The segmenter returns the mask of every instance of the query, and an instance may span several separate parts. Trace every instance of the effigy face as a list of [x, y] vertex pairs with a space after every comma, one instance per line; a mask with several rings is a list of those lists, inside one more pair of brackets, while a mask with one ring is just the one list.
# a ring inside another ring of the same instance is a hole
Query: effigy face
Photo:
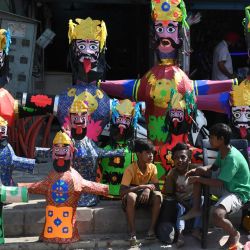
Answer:
[[246, 138], [247, 134], [248, 134], [248, 130], [250, 127], [250, 106], [233, 106], [232, 109], [232, 124], [239, 130], [241, 137], [242, 138]]
[[170, 122], [169, 129], [172, 134], [178, 135], [186, 133], [190, 132], [189, 131], [191, 121], [187, 115], [186, 116], [186, 111], [183, 109], [170, 109], [167, 116], [167, 119], [169, 119], [169, 124]]
[[0, 141], [6, 138], [7, 136], [7, 126], [0, 126]]
[[172, 21], [157, 21], [154, 23], [155, 31], [155, 37], [157, 42], [158, 40], [158, 47], [156, 48], [159, 52], [159, 54], [161, 59], [168, 58], [175, 58], [176, 54], [176, 50], [180, 48], [182, 44], [178, 36], [178, 22]]
[[88, 127], [87, 126], [88, 117], [88, 113], [86, 112], [84, 113], [72, 113], [70, 116], [70, 120], [71, 128], [72, 128], [76, 129], [76, 131], [80, 130], [79, 132], [84, 128]]
[[115, 99], [112, 102], [112, 124], [116, 127], [118, 127], [121, 135], [123, 134], [125, 130], [127, 130], [132, 127], [136, 127], [138, 118], [140, 115], [139, 106], [138, 108], [139, 103], [137, 104], [127, 99], [123, 100], [119, 100]]
[[97, 142], [99, 136], [106, 125], [110, 119], [110, 100], [108, 96], [95, 85], [76, 85], [72, 88], [71, 88], [59, 95], [59, 100], [57, 113], [57, 117], [59, 121], [64, 127], [68, 127], [69, 123], [70, 123], [70, 119], [68, 111], [72, 104], [75, 96], [88, 104], [88, 112], [90, 116], [87, 127], [87, 136], [93, 140]]
[[100, 45], [99, 41], [95, 40], [85, 40], [77, 39], [72, 41], [73, 47], [74, 52], [75, 56], [83, 66], [85, 72], [88, 73], [91, 69], [96, 67], [99, 56], [100, 49]]

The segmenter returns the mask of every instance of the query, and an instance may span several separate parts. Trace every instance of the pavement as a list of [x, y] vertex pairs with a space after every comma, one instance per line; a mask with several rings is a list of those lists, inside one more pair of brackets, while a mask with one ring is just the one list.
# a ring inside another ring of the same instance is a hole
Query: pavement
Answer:
[[[87, 249], [104, 250], [121, 249], [140, 250], [138, 249], [152, 250], [169, 248], [176, 249], [175, 245], [166, 245], [156, 240], [150, 241], [144, 239], [148, 227], [150, 222], [150, 211], [138, 210], [136, 219], [137, 237], [141, 244], [140, 246], [131, 248], [129, 245], [127, 230], [127, 225], [125, 215], [122, 211], [120, 201], [115, 201], [103, 200], [95, 207], [87, 208], [83, 207], [77, 209], [77, 224], [81, 239], [79, 242], [64, 245], [56, 244], [49, 244], [42, 242], [38, 242], [38, 235], [42, 232], [43, 226], [45, 220], [44, 216], [45, 212], [45, 201], [43, 196], [31, 195], [28, 203], [17, 203], [9, 204], [4, 206], [4, 223], [6, 240], [6, 244], [0, 245], [0, 249], [17, 250], [23, 249], [27, 250], [54, 249], [75, 249], [73, 250]], [[51, 167], [51, 163], [37, 164], [34, 175], [18, 172], [13, 173], [14, 180], [17, 182], [32, 182], [42, 180], [46, 175]], [[224, 244], [228, 236], [225, 235], [222, 230], [210, 227], [208, 237], [207, 249], [220, 249], [220, 245]], [[195, 239], [188, 233], [185, 237], [185, 246], [180, 249], [186, 250], [191, 250], [201, 249], [201, 242]], [[234, 224], [238, 226], [241, 214], [237, 214], [231, 218]], [[248, 234], [242, 234], [241, 240], [242, 246], [248, 241]]]

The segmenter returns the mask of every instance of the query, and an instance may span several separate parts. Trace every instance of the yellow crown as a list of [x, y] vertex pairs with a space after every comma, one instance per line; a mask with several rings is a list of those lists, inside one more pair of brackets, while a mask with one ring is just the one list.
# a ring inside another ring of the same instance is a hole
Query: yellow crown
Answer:
[[75, 97], [75, 98], [69, 110], [70, 113], [83, 113], [88, 111], [88, 106], [81, 98]]
[[248, 79], [246, 79], [243, 81], [238, 85], [233, 86], [233, 91], [231, 91], [231, 105], [234, 106], [250, 106], [250, 80]]
[[154, 21], [174, 21], [181, 22], [183, 17], [182, 12], [180, 8], [178, 8], [178, 5], [183, 1], [181, 0], [151, 0], [152, 8], [152, 17]]
[[4, 29], [0, 29], [0, 50], [4, 50], [6, 46], [6, 30]]
[[8, 123], [4, 118], [0, 116], [0, 126], [7, 126], [8, 124]]
[[57, 132], [57, 133], [53, 141], [53, 144], [62, 144], [71, 145], [72, 143], [72, 142], [69, 136], [65, 133], [61, 131]]
[[92, 20], [92, 19], [88, 17], [87, 19], [78, 19], [80, 18], [75, 19], [76, 23], [73, 22], [71, 18], [69, 21], [69, 28], [68, 33], [69, 43], [73, 42], [71, 41], [73, 40], [78, 39], [87, 40], [85, 39], [92, 40], [96, 40], [100, 42], [100, 51], [102, 51], [104, 47], [106, 41], [107, 33], [106, 26], [104, 21], [96, 20]]
[[121, 115], [125, 115], [132, 116], [134, 113], [134, 106], [132, 102], [130, 100], [126, 99], [124, 100], [119, 101], [119, 103], [116, 108]]

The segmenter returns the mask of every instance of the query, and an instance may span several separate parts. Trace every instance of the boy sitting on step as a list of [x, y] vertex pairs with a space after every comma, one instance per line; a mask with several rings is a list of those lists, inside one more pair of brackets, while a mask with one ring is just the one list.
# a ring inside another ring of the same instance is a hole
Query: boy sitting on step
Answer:
[[159, 189], [157, 174], [157, 170], [156, 166], [152, 163], [153, 159], [154, 145], [149, 140], [145, 139], [135, 139], [134, 149], [138, 160], [127, 167], [124, 172], [121, 184], [120, 191], [120, 195], [122, 199], [122, 204], [127, 216], [128, 223], [130, 234], [130, 245], [137, 245], [135, 222], [135, 209], [139, 207], [152, 206], [152, 217], [150, 227], [147, 234], [147, 239], [154, 239], [155, 235], [154, 230], [160, 210], [162, 201], [162, 195]]
[[[209, 139], [211, 146], [219, 151], [216, 160], [212, 166], [206, 166], [197, 168], [194, 170], [190, 170], [187, 174], [189, 177], [189, 183], [194, 184], [194, 200], [193, 207], [187, 214], [183, 216], [183, 219], [190, 219], [200, 214], [200, 209], [199, 205], [200, 203], [201, 185], [206, 185], [210, 186], [210, 192], [215, 195], [221, 197], [214, 206], [213, 214], [212, 215], [215, 226], [222, 228], [225, 232], [229, 234], [229, 239], [225, 245], [230, 249], [238, 249], [240, 234], [226, 217], [229, 214], [239, 211], [244, 204], [250, 199], [250, 173], [248, 164], [241, 152], [234, 147], [230, 145], [230, 140], [232, 132], [230, 127], [228, 125], [221, 123], [216, 123], [210, 130], [210, 135]], [[210, 177], [212, 178], [204, 178], [204, 176]]]
[[[193, 185], [188, 183], [188, 179], [185, 175], [191, 168], [191, 152], [188, 145], [184, 143], [177, 143], [175, 147], [172, 150], [172, 158], [174, 162], [174, 168], [170, 170], [166, 178], [165, 187], [165, 191], [166, 195], [170, 197], [174, 197], [177, 201], [177, 218], [176, 225], [178, 236], [177, 242], [176, 244], [178, 248], [182, 247], [184, 244], [184, 240], [183, 231], [185, 228], [185, 221], [179, 218], [186, 212], [186, 210], [192, 208], [192, 201]], [[201, 217], [196, 217], [194, 221], [193, 228], [193, 236], [200, 239]]]

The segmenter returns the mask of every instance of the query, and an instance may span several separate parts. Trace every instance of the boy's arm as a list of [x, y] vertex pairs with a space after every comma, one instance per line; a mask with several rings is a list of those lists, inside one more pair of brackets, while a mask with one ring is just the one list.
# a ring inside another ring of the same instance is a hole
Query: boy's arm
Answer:
[[202, 166], [189, 170], [186, 174], [187, 177], [194, 176], [199, 176], [210, 177], [212, 173], [213, 170], [214, 172], [216, 165], [214, 164], [212, 165]]
[[224, 185], [223, 181], [222, 181], [218, 179], [216, 179], [206, 178], [198, 176], [190, 176], [188, 180], [189, 183], [191, 184], [195, 183], [199, 183], [210, 186], [218, 187], [222, 187]]
[[164, 188], [164, 194], [165, 194], [170, 197], [175, 196], [175, 182], [174, 173], [173, 169], [167, 174], [165, 183]]

